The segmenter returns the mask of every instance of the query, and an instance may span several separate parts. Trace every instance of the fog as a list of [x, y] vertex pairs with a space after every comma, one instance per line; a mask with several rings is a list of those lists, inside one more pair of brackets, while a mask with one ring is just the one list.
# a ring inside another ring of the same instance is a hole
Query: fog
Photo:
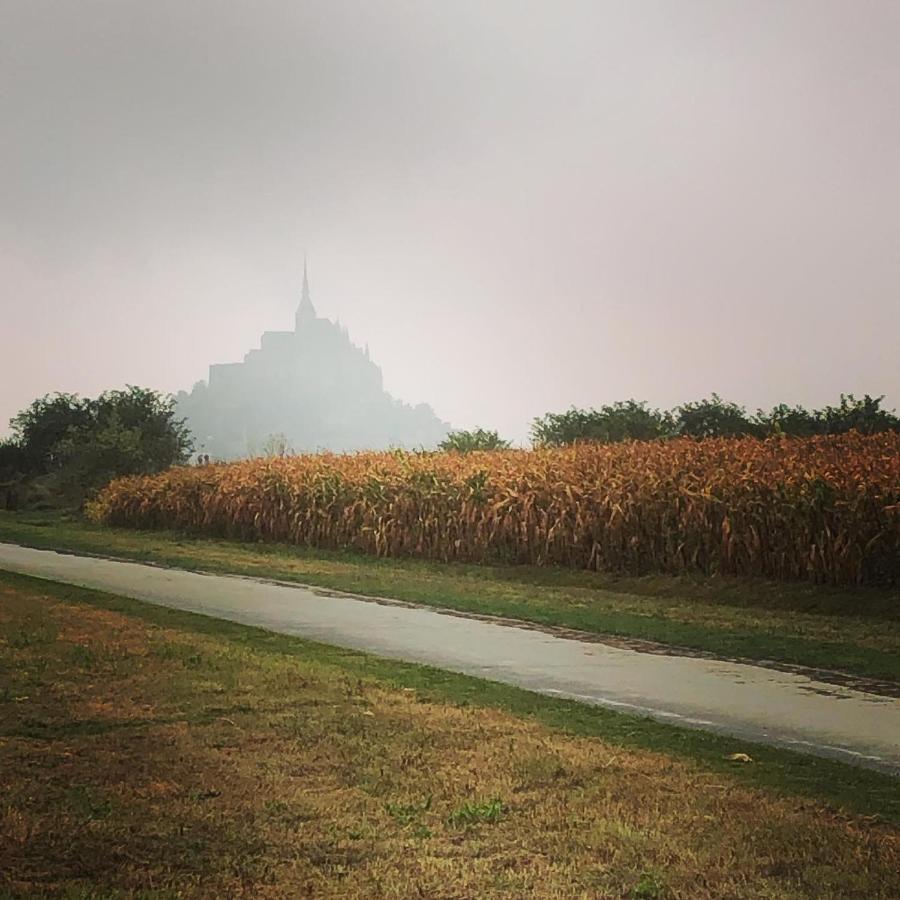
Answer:
[[900, 365], [897, 360], [900, 271], [900, 5], [893, 0], [697, 2], [262, 2], [0, 2], [0, 425], [37, 395], [56, 390], [90, 394], [129, 383], [175, 392], [206, 377], [209, 364], [240, 361], [265, 331], [292, 328], [306, 253], [316, 308], [369, 348], [391, 394], [411, 404], [427, 402], [441, 419], [462, 427], [482, 425], [520, 442], [541, 413], [635, 397], [663, 407], [717, 393], [755, 409], [782, 401], [813, 406], [835, 401], [840, 392], [887, 394], [887, 406], [900, 406]]

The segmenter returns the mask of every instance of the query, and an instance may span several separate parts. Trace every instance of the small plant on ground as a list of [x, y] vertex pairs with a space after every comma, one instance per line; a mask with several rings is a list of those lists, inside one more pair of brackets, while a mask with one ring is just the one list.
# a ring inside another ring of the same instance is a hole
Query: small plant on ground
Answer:
[[504, 805], [500, 799], [496, 798], [481, 802], [468, 802], [453, 812], [449, 818], [450, 825], [457, 827], [466, 827], [486, 823], [492, 824], [498, 822], [504, 811]]
[[631, 897], [635, 900], [661, 900], [668, 895], [666, 888], [660, 877], [654, 873], [645, 871], [640, 876], [637, 882], [631, 892]]
[[405, 827], [416, 822], [422, 814], [427, 813], [431, 808], [433, 798], [429, 795], [422, 803], [404, 804], [388, 802], [386, 805], [387, 812], [401, 825]]

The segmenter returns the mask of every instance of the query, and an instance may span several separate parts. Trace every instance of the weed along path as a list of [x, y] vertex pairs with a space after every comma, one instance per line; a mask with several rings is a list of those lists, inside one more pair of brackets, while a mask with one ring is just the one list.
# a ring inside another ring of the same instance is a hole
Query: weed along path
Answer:
[[[900, 699], [819, 682], [804, 675], [746, 664], [702, 658], [654, 654], [441, 611], [235, 576], [208, 575], [160, 567], [0, 544], [0, 568], [111, 593], [379, 655], [428, 665], [653, 718], [673, 724], [725, 733], [746, 741], [767, 743], [877, 768], [900, 776]], [[753, 752], [737, 744], [735, 751]]]

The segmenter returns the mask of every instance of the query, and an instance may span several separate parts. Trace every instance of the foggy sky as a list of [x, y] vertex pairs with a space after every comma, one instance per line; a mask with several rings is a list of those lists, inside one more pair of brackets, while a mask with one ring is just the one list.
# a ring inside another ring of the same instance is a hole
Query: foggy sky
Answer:
[[264, 330], [292, 328], [306, 252], [317, 311], [340, 319], [383, 368], [386, 387], [407, 402], [425, 401], [455, 426], [488, 426], [521, 441], [536, 414], [634, 397], [664, 407], [716, 392], [750, 407], [834, 402], [840, 392], [887, 394], [888, 406], [900, 406], [900, 251], [900, 4], [896, 0], [529, 2], [506, 0], [418, 2], [197, 2], [0, 1], [0, 425], [35, 397], [56, 389], [89, 394], [132, 383], [175, 392], [206, 376], [208, 363], [238, 361]]

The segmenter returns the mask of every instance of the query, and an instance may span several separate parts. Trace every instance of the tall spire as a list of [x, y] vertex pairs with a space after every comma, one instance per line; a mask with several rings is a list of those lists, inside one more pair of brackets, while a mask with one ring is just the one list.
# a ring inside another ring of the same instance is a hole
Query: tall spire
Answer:
[[306, 257], [304, 254], [304, 268], [301, 300], [296, 313], [296, 328], [298, 331], [304, 322], [310, 321], [316, 319], [316, 313], [311, 298], [308, 278], [307, 263]]

